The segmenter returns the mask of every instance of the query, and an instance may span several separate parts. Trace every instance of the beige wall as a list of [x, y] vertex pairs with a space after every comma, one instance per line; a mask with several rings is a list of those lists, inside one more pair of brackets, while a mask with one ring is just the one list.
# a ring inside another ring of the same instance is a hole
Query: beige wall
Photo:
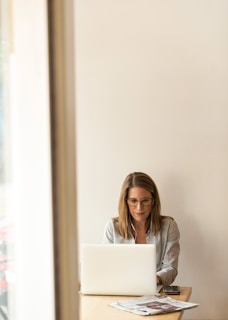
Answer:
[[181, 250], [179, 274], [176, 283], [185, 286], [193, 286], [192, 301], [200, 303], [200, 307], [185, 312], [184, 319], [227, 319], [227, 289], [224, 285], [228, 283], [227, 267], [228, 261], [227, 245], [228, 241], [227, 225], [228, 197], [228, 107], [228, 1], [215, 0], [187, 1], [169, 0], [165, 1], [157, 0], [76, 0], [77, 110], [77, 134], [79, 242], [101, 242], [105, 222], [117, 213], [117, 203], [121, 184], [125, 176], [132, 171], [144, 171], [151, 175], [157, 183], [161, 196], [163, 214], [172, 215], [178, 222], [181, 233]]

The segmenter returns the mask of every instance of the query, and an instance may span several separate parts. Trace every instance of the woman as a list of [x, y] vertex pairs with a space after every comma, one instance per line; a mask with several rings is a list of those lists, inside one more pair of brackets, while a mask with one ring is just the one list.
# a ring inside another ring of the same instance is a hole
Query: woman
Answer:
[[144, 173], [139, 172], [135, 172], [128, 175], [125, 179], [122, 186], [119, 202], [119, 216], [110, 220], [105, 227], [103, 243], [125, 243], [148, 244], [156, 244], [157, 272], [157, 285], [170, 285], [176, 278], [178, 271], [178, 258], [180, 249], [179, 240], [180, 236], [177, 224], [172, 217], [162, 216], [160, 212], [161, 210], [159, 194], [155, 184], [151, 177]]

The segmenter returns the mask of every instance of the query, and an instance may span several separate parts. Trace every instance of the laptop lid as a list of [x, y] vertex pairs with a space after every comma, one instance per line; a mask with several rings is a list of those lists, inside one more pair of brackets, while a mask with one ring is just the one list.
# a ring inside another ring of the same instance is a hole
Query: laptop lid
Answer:
[[157, 290], [156, 279], [156, 247], [152, 244], [82, 244], [80, 254], [80, 263], [81, 293], [86, 294], [109, 295], [148, 295], [155, 294]]

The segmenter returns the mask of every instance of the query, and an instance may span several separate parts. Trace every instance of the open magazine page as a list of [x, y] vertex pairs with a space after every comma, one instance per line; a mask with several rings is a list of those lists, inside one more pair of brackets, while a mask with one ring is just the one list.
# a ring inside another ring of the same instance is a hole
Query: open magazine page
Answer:
[[141, 315], [151, 315], [155, 314], [172, 312], [181, 310], [191, 308], [198, 306], [198, 304], [194, 303], [186, 302], [178, 300], [173, 299], [169, 297], [162, 295], [157, 295], [153, 296], [143, 296], [138, 298], [130, 299], [131, 300], [116, 301], [110, 304], [110, 306], [123, 310], [127, 311]]

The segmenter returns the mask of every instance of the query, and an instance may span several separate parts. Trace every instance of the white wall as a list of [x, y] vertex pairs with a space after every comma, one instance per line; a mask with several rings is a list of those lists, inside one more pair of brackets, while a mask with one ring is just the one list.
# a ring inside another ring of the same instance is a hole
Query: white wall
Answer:
[[173, 216], [178, 222], [181, 233], [181, 251], [179, 273], [176, 283], [182, 286], [193, 286], [191, 301], [200, 303], [200, 307], [184, 312], [184, 319], [227, 319], [227, 291], [228, 275], [227, 271], [228, 257], [227, 247], [228, 239], [227, 227], [228, 193], [228, 47], [228, 1], [216, 0], [166, 0], [114, 0], [76, 0], [77, 88], [77, 134], [79, 242], [101, 242], [105, 222], [117, 213], [117, 204], [121, 184], [126, 175], [133, 171], [143, 171], [151, 175], [156, 182], [160, 191], [163, 213]]

